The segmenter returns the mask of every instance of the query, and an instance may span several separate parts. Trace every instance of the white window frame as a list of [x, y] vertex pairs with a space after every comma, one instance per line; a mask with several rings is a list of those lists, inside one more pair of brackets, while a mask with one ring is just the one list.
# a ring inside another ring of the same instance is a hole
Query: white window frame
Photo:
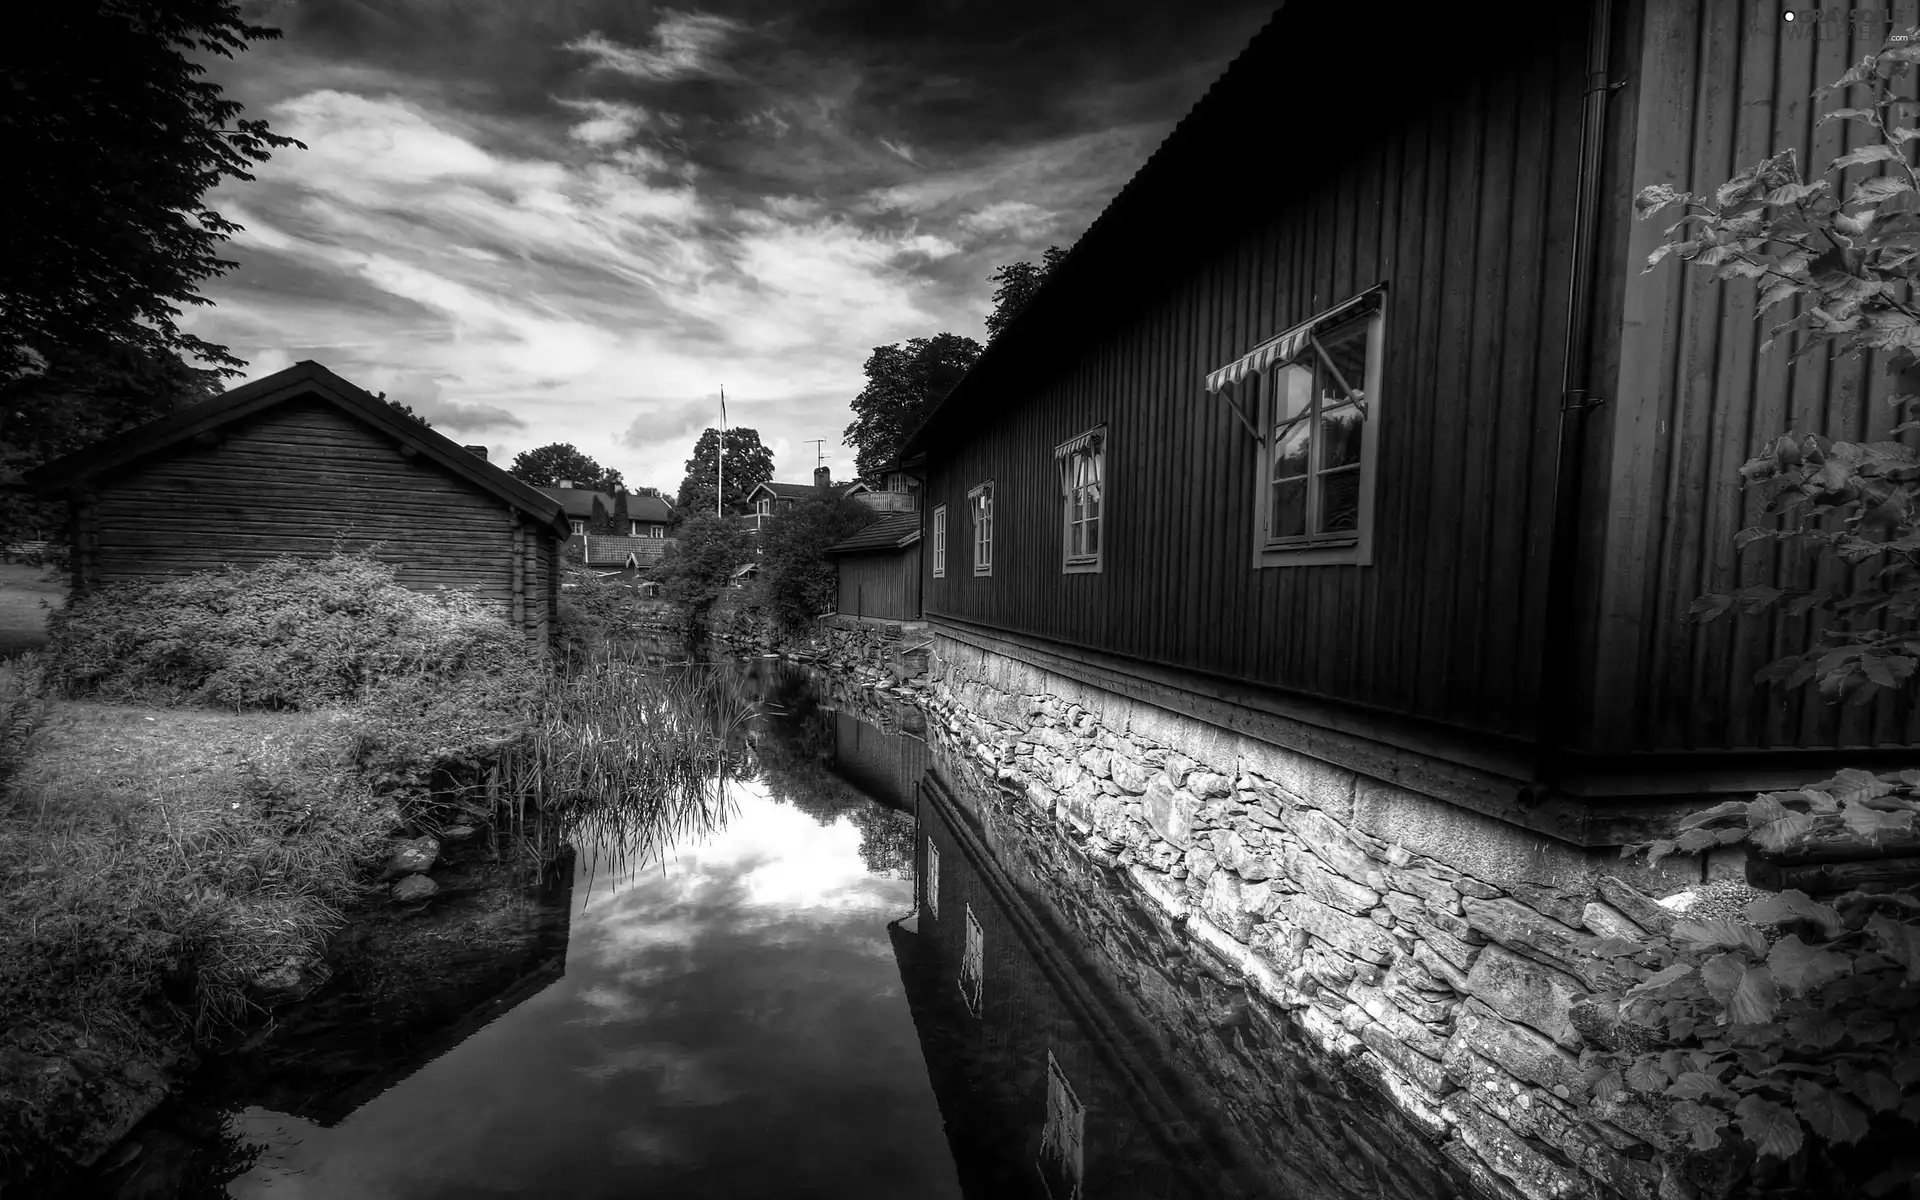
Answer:
[[571, 531], [573, 536], [584, 536], [586, 532], [586, 521], [581, 519], [570, 519], [570, 523]]
[[[1106, 508], [1106, 428], [1103, 423], [1055, 447], [1054, 455], [1061, 483], [1062, 570], [1064, 574], [1101, 573], [1107, 540], [1105, 524]], [[1084, 499], [1078, 494], [1087, 489], [1076, 485], [1076, 469], [1082, 461], [1090, 464], [1092, 471], [1092, 503], [1098, 507], [1093, 517], [1082, 516], [1078, 524], [1093, 525], [1098, 548], [1091, 554], [1072, 552], [1076, 508]]]
[[967, 495], [973, 533], [973, 574], [977, 577], [990, 577], [993, 572], [995, 533], [994, 525], [995, 505], [995, 489], [993, 480], [989, 479], [970, 489]]
[[943, 504], [935, 507], [932, 514], [932, 578], [946, 578], [946, 557], [947, 549], [946, 526], [947, 506]]
[[[1381, 383], [1383, 372], [1386, 297], [1381, 288], [1329, 309], [1287, 332], [1303, 334], [1297, 354], [1252, 372], [1223, 390], [1224, 402], [1236, 407], [1258, 428], [1253, 569], [1329, 565], [1371, 566], [1376, 499], [1379, 483], [1378, 450], [1379, 428], [1383, 414]], [[1345, 325], [1349, 320], [1367, 322], [1367, 344], [1364, 382], [1358, 388], [1363, 407], [1356, 528], [1335, 533], [1313, 533], [1321, 444], [1317, 438], [1310, 452], [1308, 478], [1310, 532], [1294, 539], [1268, 537], [1273, 512], [1273, 457], [1277, 450], [1277, 380], [1290, 363], [1318, 363], [1324, 353], [1317, 340], [1317, 333]]]
[[763, 517], [772, 516], [774, 502], [773, 498], [765, 497], [756, 501], [756, 515]]

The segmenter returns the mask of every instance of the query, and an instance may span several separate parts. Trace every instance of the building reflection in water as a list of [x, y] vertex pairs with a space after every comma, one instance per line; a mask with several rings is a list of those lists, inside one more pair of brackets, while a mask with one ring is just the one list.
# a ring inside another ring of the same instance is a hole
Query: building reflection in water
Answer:
[[1141, 1054], [1140, 1041], [1088, 986], [1079, 963], [1019, 894], [937, 776], [928, 772], [915, 787], [917, 912], [888, 928], [964, 1192], [969, 1199], [1232, 1196], [1255, 1193], [1219, 1141], [1198, 1128], [1163, 1080], [1164, 1066]]

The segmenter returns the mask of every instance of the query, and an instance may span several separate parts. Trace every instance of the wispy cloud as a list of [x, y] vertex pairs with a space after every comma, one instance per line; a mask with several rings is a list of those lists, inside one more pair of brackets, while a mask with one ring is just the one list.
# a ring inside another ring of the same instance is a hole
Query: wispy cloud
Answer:
[[714, 55], [742, 25], [723, 16], [706, 13], [683, 13], [665, 9], [654, 30], [652, 47], [624, 46], [594, 31], [568, 44], [566, 48], [589, 57], [595, 67], [642, 79], [664, 81], [715, 72], [718, 65]]

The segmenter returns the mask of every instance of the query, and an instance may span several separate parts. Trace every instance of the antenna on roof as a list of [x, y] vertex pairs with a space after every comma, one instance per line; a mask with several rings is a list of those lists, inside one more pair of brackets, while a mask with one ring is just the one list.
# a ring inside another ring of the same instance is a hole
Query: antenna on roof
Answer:
[[824, 456], [823, 451], [824, 439], [805, 439], [802, 444], [816, 444], [816, 469], [824, 463]]

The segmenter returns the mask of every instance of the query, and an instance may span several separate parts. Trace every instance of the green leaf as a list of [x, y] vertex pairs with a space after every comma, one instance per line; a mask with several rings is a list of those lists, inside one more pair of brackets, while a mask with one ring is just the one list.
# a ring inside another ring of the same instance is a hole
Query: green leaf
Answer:
[[1766, 940], [1757, 929], [1742, 922], [1726, 918], [1712, 918], [1699, 921], [1681, 921], [1676, 923], [1670, 935], [1677, 941], [1687, 943], [1690, 949], [1733, 948], [1745, 949], [1756, 957], [1764, 957], [1768, 951]]
[[1893, 160], [1897, 158], [1898, 154], [1894, 147], [1883, 143], [1871, 143], [1834, 160], [1830, 169], [1836, 171], [1857, 165]]
[[1799, 1122], [1789, 1109], [1751, 1093], [1740, 1101], [1735, 1110], [1743, 1136], [1764, 1156], [1787, 1158], [1797, 1152], [1804, 1142]]
[[1625, 1083], [1638, 1092], [1650, 1094], [1662, 1092], [1669, 1084], [1670, 1076], [1653, 1057], [1643, 1057], [1631, 1064], [1625, 1074]]
[[1825, 1012], [1800, 1013], [1787, 1020], [1787, 1033], [1795, 1040], [1818, 1049], [1826, 1049], [1836, 1044], [1846, 1035], [1847, 1029], [1845, 1022], [1835, 1015]]
[[1751, 834], [1752, 842], [1767, 852], [1778, 853], [1787, 849], [1813, 831], [1816, 824], [1816, 818], [1809, 814], [1788, 812], [1784, 816], [1754, 828]]
[[1895, 836], [1913, 832], [1914, 811], [1888, 812], [1851, 799], [1843, 804], [1842, 818], [1850, 832], [1872, 844], [1877, 844], [1883, 836]]
[[1866, 1113], [1845, 1097], [1804, 1078], [1796, 1081], [1794, 1088], [1794, 1112], [1816, 1135], [1836, 1144], [1851, 1144], [1859, 1141], [1867, 1133], [1869, 1123]]
[[1734, 602], [1734, 596], [1726, 594], [1708, 594], [1698, 598], [1689, 606], [1689, 613], [1694, 616], [1697, 622], [1704, 623], [1715, 619], [1727, 611]]
[[1700, 1071], [1683, 1072], [1663, 1093], [1677, 1099], [1696, 1100], [1707, 1098], [1733, 1099], [1733, 1093], [1712, 1076]]
[[1666, 1117], [1667, 1122], [1685, 1134], [1694, 1149], [1704, 1151], [1718, 1147], [1721, 1141], [1719, 1132], [1728, 1122], [1727, 1113], [1689, 1100], [1681, 1100], [1673, 1104]]
[[1652, 975], [1629, 988], [1623, 995], [1628, 998], [1644, 995], [1657, 990], [1684, 978], [1693, 973], [1694, 967], [1689, 964], [1676, 962], [1657, 971]]
[[1688, 830], [1719, 820], [1731, 818], [1740, 818], [1743, 824], [1750, 802], [1743, 800], [1733, 800], [1719, 803], [1706, 809], [1691, 813], [1680, 819], [1676, 826], [1681, 830]]
[[1743, 915], [1756, 925], [1779, 925], [1798, 920], [1805, 920], [1817, 923], [1826, 937], [1830, 939], [1841, 936], [1846, 930], [1839, 912], [1830, 906], [1816, 902], [1798, 889], [1790, 889], [1750, 902], [1743, 911]]
[[1684, 203], [1692, 199], [1692, 193], [1678, 191], [1670, 185], [1661, 184], [1644, 187], [1634, 198], [1634, 207], [1637, 217], [1644, 219], [1675, 203]]
[[1873, 772], [1854, 768], [1845, 768], [1831, 779], [1814, 786], [1831, 794], [1837, 801], [1864, 800], [1889, 795], [1896, 789]]
[[1701, 977], [1710, 995], [1723, 1006], [1730, 1020], [1738, 1024], [1763, 1024], [1771, 1020], [1778, 1005], [1778, 989], [1766, 965], [1749, 965], [1731, 953], [1716, 956], [1701, 967]]
[[1900, 1103], [1902, 1088], [1885, 1071], [1862, 1067], [1845, 1059], [1840, 1059], [1835, 1064], [1836, 1074], [1844, 1088], [1875, 1112], [1892, 1111]]
[[1846, 955], [1809, 947], [1796, 935], [1788, 935], [1775, 944], [1767, 956], [1767, 964], [1772, 975], [1779, 985], [1794, 993], [1805, 993], [1852, 972], [1852, 962]]
[[1890, 918], [1883, 914], [1876, 914], [1867, 921], [1866, 931], [1878, 941], [1886, 956], [1905, 967], [1904, 983], [1910, 986], [1920, 982], [1920, 928]]

